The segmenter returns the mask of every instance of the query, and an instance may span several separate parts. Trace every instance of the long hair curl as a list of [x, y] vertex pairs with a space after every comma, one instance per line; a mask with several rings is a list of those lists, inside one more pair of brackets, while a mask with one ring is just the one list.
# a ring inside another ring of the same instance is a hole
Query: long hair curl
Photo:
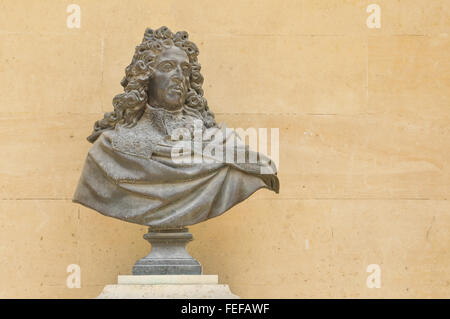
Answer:
[[95, 122], [93, 131], [87, 140], [93, 144], [103, 131], [114, 129], [116, 125], [120, 124], [129, 127], [133, 127], [139, 120], [143, 114], [148, 100], [147, 96], [149, 81], [153, 74], [152, 68], [155, 66], [156, 58], [164, 49], [176, 46], [184, 50], [188, 57], [191, 66], [190, 83], [190, 89], [187, 93], [184, 107], [188, 109], [192, 109], [200, 113], [206, 127], [211, 127], [216, 126], [214, 115], [209, 109], [207, 101], [203, 96], [202, 84], [204, 79], [200, 72], [201, 67], [197, 60], [199, 51], [196, 45], [192, 42], [188, 40], [188, 33], [185, 31], [180, 31], [174, 34], [166, 27], [164, 26], [156, 30], [146, 29], [142, 43], [136, 47], [132, 62], [125, 68], [125, 77], [120, 81], [125, 91], [115, 96], [112, 102], [115, 109], [111, 112], [104, 113], [104, 118]]

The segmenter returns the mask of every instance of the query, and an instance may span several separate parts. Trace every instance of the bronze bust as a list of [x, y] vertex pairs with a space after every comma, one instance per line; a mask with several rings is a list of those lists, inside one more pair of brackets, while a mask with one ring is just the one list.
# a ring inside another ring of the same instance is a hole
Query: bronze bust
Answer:
[[[250, 151], [240, 140], [235, 132], [217, 124], [204, 96], [202, 87], [203, 79], [197, 59], [199, 52], [197, 46], [189, 40], [187, 32], [183, 31], [174, 34], [166, 26], [156, 30], [146, 29], [142, 43], [136, 48], [132, 61], [125, 71], [125, 76], [121, 82], [125, 91], [113, 98], [114, 111], [105, 113], [104, 118], [95, 123], [93, 133], [87, 138], [93, 145], [88, 154], [73, 200], [106, 215], [126, 221], [149, 226], [152, 231], [165, 231], [195, 224], [220, 215], [261, 188], [267, 188], [278, 193], [279, 185], [275, 165], [264, 155]], [[179, 136], [191, 137], [200, 131], [201, 142], [188, 149], [189, 156], [200, 156], [202, 160], [174, 160], [174, 151], [180, 144]], [[205, 156], [205, 150], [215, 148], [215, 154], [244, 152], [245, 158], [257, 158], [256, 162], [238, 162], [234, 154], [231, 160], [222, 160], [217, 156]]]

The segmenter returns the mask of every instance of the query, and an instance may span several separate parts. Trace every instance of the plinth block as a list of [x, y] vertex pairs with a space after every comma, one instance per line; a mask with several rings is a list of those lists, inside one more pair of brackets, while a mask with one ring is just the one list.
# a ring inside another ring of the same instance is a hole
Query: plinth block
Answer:
[[239, 297], [233, 294], [230, 290], [228, 285], [224, 284], [218, 284], [218, 275], [142, 275], [138, 276], [134, 275], [132, 276], [118, 276], [118, 285], [106, 285], [97, 299], [238, 299]]
[[175, 285], [171, 284], [165, 285], [130, 285], [106, 285], [102, 292], [97, 298], [100, 299], [237, 299], [239, 297], [231, 293], [228, 285], [214, 285], [206, 284], [188, 285], [184, 284], [180, 285]]
[[179, 284], [177, 285], [186, 284], [218, 284], [218, 275], [118, 275], [118, 284], [129, 284], [146, 285], [150, 284], [154, 285], [163, 284]]

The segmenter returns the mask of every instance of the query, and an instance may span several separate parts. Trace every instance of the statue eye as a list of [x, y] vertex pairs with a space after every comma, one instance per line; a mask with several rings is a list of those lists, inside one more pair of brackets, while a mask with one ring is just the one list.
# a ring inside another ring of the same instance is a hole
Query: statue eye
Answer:
[[159, 65], [158, 69], [163, 72], [170, 72], [174, 67], [172, 63], [168, 62], [163, 62], [163, 63]]

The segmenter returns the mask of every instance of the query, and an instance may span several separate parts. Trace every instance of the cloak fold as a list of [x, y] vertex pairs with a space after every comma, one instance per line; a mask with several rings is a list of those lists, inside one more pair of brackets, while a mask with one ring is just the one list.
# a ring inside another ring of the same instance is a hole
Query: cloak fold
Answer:
[[270, 165], [275, 173], [274, 164], [248, 163], [243, 164], [218, 162], [208, 163], [175, 163], [171, 158], [171, 147], [160, 145], [153, 145], [151, 156], [137, 156], [121, 151], [114, 147], [114, 139], [117, 131], [103, 131], [88, 153], [78, 185], [73, 198], [73, 202], [79, 203], [108, 216], [134, 223], [160, 228], [168, 228], [192, 225], [220, 215], [235, 205], [244, 200], [260, 188], [267, 188], [279, 193], [279, 182], [276, 174], [261, 174], [261, 166]]

